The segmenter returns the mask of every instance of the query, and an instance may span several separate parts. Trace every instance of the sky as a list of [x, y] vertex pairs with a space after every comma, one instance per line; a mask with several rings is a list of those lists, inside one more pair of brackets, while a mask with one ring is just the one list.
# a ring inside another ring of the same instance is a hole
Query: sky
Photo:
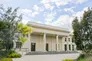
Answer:
[[2, 4], [6, 7], [10, 7], [15, 8], [19, 7], [20, 8], [18, 12], [19, 13], [21, 14], [22, 12], [23, 16], [23, 23], [27, 23], [29, 21], [40, 23], [49, 25], [56, 26], [63, 28], [66, 28], [68, 30], [72, 30], [72, 22], [75, 17], [78, 17], [79, 20], [82, 16], [85, 10], [86, 12], [88, 8], [88, 7], [92, 7], [92, 0], [0, 0], [0, 4]]

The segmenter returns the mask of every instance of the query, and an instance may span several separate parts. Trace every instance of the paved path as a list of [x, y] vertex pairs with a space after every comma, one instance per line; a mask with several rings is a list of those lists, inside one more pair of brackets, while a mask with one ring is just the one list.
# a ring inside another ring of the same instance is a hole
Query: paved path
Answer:
[[20, 58], [16, 58], [12, 60], [14, 61], [63, 61], [65, 59], [76, 59], [79, 55], [79, 53], [70, 53], [68, 54], [56, 54], [50, 55], [52, 54], [44, 55], [25, 55]]

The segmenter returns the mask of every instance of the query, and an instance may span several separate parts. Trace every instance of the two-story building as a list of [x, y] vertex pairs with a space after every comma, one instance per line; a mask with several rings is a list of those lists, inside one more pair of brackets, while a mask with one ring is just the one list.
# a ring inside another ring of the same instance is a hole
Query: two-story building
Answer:
[[28, 24], [27, 25], [32, 27], [32, 32], [33, 30], [32, 34], [28, 34], [27, 38], [28, 36], [28, 41], [27, 42], [23, 44], [22, 48], [24, 48], [28, 49], [29, 52], [34, 51], [39, 51], [37, 52], [41, 51], [40, 52], [55, 51], [75, 51], [76, 50], [76, 46], [72, 39], [72, 35], [71, 35], [69, 30], [63, 29], [64, 28], [54, 26], [42, 24], [33, 22], [28, 22]]

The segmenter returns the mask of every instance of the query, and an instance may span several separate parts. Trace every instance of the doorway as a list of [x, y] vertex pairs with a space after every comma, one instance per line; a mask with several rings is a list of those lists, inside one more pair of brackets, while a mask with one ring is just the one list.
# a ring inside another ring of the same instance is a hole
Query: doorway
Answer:
[[49, 46], [47, 42], [46, 45], [46, 51], [49, 51]]
[[36, 45], [36, 43], [31, 43], [31, 51], [35, 51]]
[[66, 44], [64, 45], [65, 51], [67, 51], [67, 45]]

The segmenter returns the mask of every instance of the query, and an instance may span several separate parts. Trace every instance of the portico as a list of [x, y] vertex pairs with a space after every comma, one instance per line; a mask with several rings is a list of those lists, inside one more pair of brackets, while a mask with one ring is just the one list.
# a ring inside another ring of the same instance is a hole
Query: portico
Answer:
[[59, 51], [57, 52], [62, 51], [71, 51], [76, 50], [76, 46], [74, 42], [72, 42], [72, 36], [71, 36], [69, 31], [62, 29], [61, 28], [48, 25], [41, 24], [37, 23], [30, 22], [29, 21], [28, 26], [31, 26], [33, 31], [33, 33], [32, 34], [28, 34], [28, 41], [21, 47], [24, 48], [28, 48], [29, 52], [38, 51], [44, 52], [51, 51]]

